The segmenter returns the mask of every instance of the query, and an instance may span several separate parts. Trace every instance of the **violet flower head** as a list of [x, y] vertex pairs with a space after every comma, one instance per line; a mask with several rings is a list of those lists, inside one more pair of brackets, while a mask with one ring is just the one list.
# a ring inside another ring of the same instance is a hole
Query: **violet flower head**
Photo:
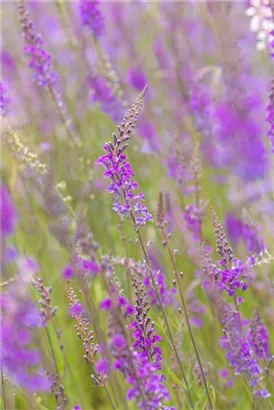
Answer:
[[236, 245], [241, 241], [245, 244], [248, 252], [251, 253], [259, 253], [264, 250], [264, 245], [262, 239], [259, 235], [257, 230], [254, 225], [247, 221], [244, 221], [232, 213], [228, 213], [226, 216], [226, 228], [228, 235], [232, 242]]
[[4, 87], [3, 86], [2, 82], [0, 82], [0, 116], [1, 116], [5, 117], [7, 114], [7, 107], [10, 101], [8, 97], [6, 95], [6, 91]]
[[268, 360], [270, 356], [269, 345], [269, 336], [268, 331], [262, 320], [258, 309], [256, 309], [250, 323], [249, 338], [250, 342], [255, 353], [258, 359], [263, 359]]
[[138, 189], [138, 183], [133, 179], [134, 173], [130, 164], [127, 160], [127, 157], [124, 152], [127, 146], [126, 142], [130, 139], [131, 132], [132, 132], [136, 125], [138, 115], [140, 111], [146, 89], [146, 87], [139, 96], [131, 108], [125, 116], [121, 125], [117, 127], [119, 134], [119, 138], [113, 133], [113, 143], [111, 142], [104, 145], [105, 155], [100, 157], [96, 162], [103, 165], [106, 169], [104, 177], [111, 180], [111, 183], [108, 187], [108, 191], [114, 195], [114, 203], [113, 210], [123, 217], [131, 214], [134, 218], [137, 227], [144, 225], [153, 219], [147, 208], [143, 203], [145, 199], [142, 193], [135, 194], [134, 191]]
[[144, 72], [140, 68], [136, 67], [132, 67], [129, 71], [128, 74], [128, 78], [129, 82], [136, 90], [140, 92], [143, 90], [147, 83], [147, 78]]
[[121, 105], [116, 96], [113, 92], [104, 76], [97, 75], [99, 76], [89, 76], [87, 80], [89, 88], [90, 88], [92, 93], [91, 97], [91, 101], [95, 103], [99, 103], [102, 111], [109, 115], [113, 121], [120, 121], [122, 118], [122, 112]]
[[193, 235], [193, 237], [197, 242], [200, 238], [201, 222], [201, 216], [199, 210], [196, 205], [189, 205], [185, 207], [184, 218], [188, 228]]
[[105, 28], [105, 23], [104, 18], [100, 9], [100, 2], [97, 0], [80, 0], [79, 3], [80, 15], [82, 24], [88, 28], [96, 37], [100, 37], [104, 32]]
[[24, 52], [29, 56], [30, 61], [29, 66], [34, 72], [34, 79], [38, 84], [40, 86], [44, 88], [49, 87], [54, 87], [59, 81], [59, 77], [53, 68], [51, 55], [45, 50], [44, 46], [44, 42], [41, 35], [37, 33], [33, 22], [30, 17], [29, 12], [25, 8], [24, 2], [19, 2], [18, 6], [19, 10], [20, 21], [25, 42]]
[[[164, 384], [165, 376], [160, 373], [162, 366], [162, 351], [158, 344], [162, 338], [155, 331], [154, 323], [148, 315], [149, 307], [147, 295], [144, 287], [141, 281], [131, 272], [135, 294], [135, 319], [130, 326], [133, 331], [133, 359], [136, 369], [137, 375], [131, 374], [127, 380], [132, 386], [128, 391], [127, 397], [130, 400], [138, 398], [138, 404], [140, 409], [144, 408], [155, 409], [162, 408], [163, 402], [170, 399], [168, 391]], [[140, 398], [140, 386], [144, 394]], [[145, 396], [145, 402], [142, 401]]]
[[16, 216], [16, 211], [13, 204], [12, 200], [7, 188], [3, 185], [1, 185], [1, 231], [3, 235], [3, 237], [6, 237], [10, 235], [14, 232], [16, 224], [17, 217]]
[[221, 339], [221, 347], [227, 351], [227, 358], [230, 364], [235, 370], [235, 375], [244, 374], [248, 374], [249, 382], [255, 396], [261, 396], [263, 399], [269, 396], [268, 392], [264, 389], [258, 389], [261, 379], [262, 370], [255, 357], [252, 345], [247, 337], [240, 328], [238, 314], [228, 305], [223, 304], [220, 310], [223, 327], [224, 336]]
[[42, 321], [39, 311], [33, 303], [29, 299], [27, 290], [24, 285], [22, 287], [22, 281], [17, 281], [9, 287], [9, 291], [2, 294], [1, 299], [1, 309], [2, 313], [1, 320], [2, 333], [1, 348], [1, 361], [4, 371], [13, 382], [31, 393], [42, 391], [46, 392], [50, 390], [50, 383], [45, 373], [41, 367], [41, 361], [40, 352], [32, 347], [32, 338], [31, 329], [42, 326]]

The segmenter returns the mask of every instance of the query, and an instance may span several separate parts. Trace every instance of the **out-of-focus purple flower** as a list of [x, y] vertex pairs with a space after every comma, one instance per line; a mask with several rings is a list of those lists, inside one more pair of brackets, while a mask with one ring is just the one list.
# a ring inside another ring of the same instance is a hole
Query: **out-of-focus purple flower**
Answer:
[[100, 305], [100, 309], [103, 310], [107, 310], [107, 311], [111, 309], [112, 307], [112, 300], [109, 298], [107, 298], [103, 300]]
[[103, 111], [110, 116], [113, 121], [117, 122], [122, 119], [122, 108], [120, 103], [115, 95], [111, 89], [105, 77], [99, 75], [97, 76], [89, 76], [87, 80], [88, 85], [92, 92], [91, 97], [91, 101], [95, 103], [99, 103], [102, 110]]
[[62, 275], [65, 280], [70, 280], [74, 275], [74, 271], [72, 265], [69, 264], [67, 265], [63, 268]]
[[122, 350], [126, 347], [126, 341], [125, 337], [121, 334], [115, 334], [111, 339], [111, 343], [114, 347], [115, 349]]
[[231, 388], [232, 387], [234, 382], [233, 379], [234, 378], [229, 378], [229, 373], [228, 369], [225, 368], [225, 369], [220, 370], [219, 375], [220, 373], [221, 378], [225, 380], [223, 381], [226, 381], [226, 386], [227, 388]]
[[255, 353], [259, 359], [263, 359], [267, 360], [270, 356], [269, 345], [269, 334], [267, 329], [262, 320], [258, 309], [256, 309], [254, 314], [250, 323], [249, 335], [249, 339], [252, 347]]
[[6, 246], [4, 250], [4, 260], [9, 263], [15, 261], [18, 256], [18, 252], [16, 248], [12, 246]]
[[196, 241], [200, 240], [201, 219], [201, 216], [199, 211], [197, 208], [197, 206], [192, 204], [185, 207], [184, 215], [184, 219], [186, 223], [188, 228], [193, 235], [193, 237]]
[[2, 82], [0, 82], [0, 116], [1, 116], [5, 117], [7, 114], [7, 107], [10, 101], [8, 97], [7, 99], [6, 92], [6, 91], [3, 86]]
[[76, 318], [77, 316], [81, 316], [83, 315], [85, 310], [84, 309], [83, 305], [78, 301], [77, 302], [71, 305], [69, 309], [69, 314], [71, 317]]
[[6, 237], [10, 235], [14, 232], [16, 225], [17, 217], [15, 208], [8, 190], [4, 185], [1, 185], [1, 231], [3, 235], [3, 237]]
[[248, 252], [253, 253], [260, 253], [264, 248], [263, 242], [254, 226], [242, 220], [232, 213], [228, 213], [226, 216], [226, 229], [229, 236], [233, 243], [237, 245], [241, 240], [245, 243]]
[[80, 15], [82, 23], [85, 26], [97, 37], [99, 37], [104, 33], [105, 29], [105, 23], [104, 18], [100, 9], [100, 2], [97, 0], [80, 0], [79, 3]]
[[2, 334], [1, 347], [1, 362], [4, 370], [12, 381], [31, 393], [50, 390], [50, 383], [45, 373], [41, 367], [41, 361], [40, 352], [30, 347], [32, 340], [31, 328], [42, 326], [41, 316], [38, 309], [29, 299], [27, 290], [23, 281], [17, 281], [9, 286], [9, 291], [2, 294], [1, 299], [1, 310], [2, 314], [1, 319]]
[[128, 78], [129, 82], [137, 91], [141, 92], [144, 88], [148, 82], [145, 74], [142, 70], [141, 68], [136, 67], [132, 67], [128, 72]]
[[103, 358], [102, 358], [98, 360], [95, 366], [96, 371], [98, 374], [102, 374], [103, 376], [107, 376], [109, 371], [109, 364], [107, 360]]
[[44, 46], [44, 42], [41, 35], [35, 31], [35, 27], [32, 21], [28, 12], [25, 8], [25, 6], [22, 2], [18, 4], [20, 16], [20, 20], [24, 38], [25, 42], [24, 52], [28, 55], [30, 59], [29, 66], [34, 72], [34, 79], [38, 84], [40, 86], [44, 88], [49, 87], [53, 87], [59, 82], [59, 78], [58, 74], [54, 71], [52, 63], [52, 58], [50, 54], [45, 50]]
[[[272, 153], [274, 153], [274, 77], [272, 80], [270, 93], [269, 97], [269, 101], [267, 107], [267, 116], [266, 121], [267, 121], [269, 125], [268, 134], [267, 134], [271, 144]], [[274, 51], [273, 54], [274, 56]]]
[[100, 266], [92, 259], [82, 259], [82, 267], [84, 271], [89, 272], [95, 274], [99, 272], [100, 270]]
[[73, 409], [74, 410], [81, 410], [81, 406], [79, 405], [75, 405]]
[[159, 147], [159, 142], [157, 139], [156, 129], [153, 123], [149, 121], [140, 121], [139, 125], [138, 126], [138, 130], [140, 134], [145, 140], [145, 142], [141, 150], [144, 153], [154, 153], [159, 151], [160, 145]]
[[[175, 302], [174, 297], [175, 292], [176, 294], [176, 288], [170, 288], [169, 290], [166, 281], [165, 275], [159, 271], [156, 272], [153, 272], [155, 281], [158, 287], [158, 290], [160, 294], [163, 305], [173, 305]], [[147, 289], [147, 293], [149, 297], [151, 305], [156, 305], [158, 304], [158, 300], [157, 295], [152, 285], [150, 276], [149, 276], [147, 272], [147, 276], [144, 277], [143, 283], [144, 285]]]
[[40, 148], [42, 152], [47, 152], [51, 150], [52, 150], [52, 143], [47, 141], [42, 142], [40, 144]]

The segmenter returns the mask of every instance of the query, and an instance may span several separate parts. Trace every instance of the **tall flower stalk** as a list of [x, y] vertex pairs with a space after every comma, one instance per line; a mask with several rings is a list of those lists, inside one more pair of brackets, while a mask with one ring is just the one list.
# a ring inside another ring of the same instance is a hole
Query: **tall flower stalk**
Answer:
[[24, 0], [18, 0], [18, 8], [21, 27], [25, 43], [24, 51], [29, 58], [29, 67], [34, 71], [34, 81], [41, 87], [47, 90], [55, 103], [61, 119], [64, 124], [69, 136], [70, 136], [75, 144], [81, 145], [81, 139], [76, 131], [61, 91], [60, 78], [57, 72], [54, 70], [51, 55], [45, 50], [44, 41], [41, 35], [37, 32], [33, 22], [27, 9], [26, 8]]
[[191, 340], [195, 353], [199, 366], [201, 373], [203, 382], [205, 389], [209, 407], [212, 409], [212, 405], [209, 391], [202, 363], [196, 342], [193, 334], [192, 327], [190, 321], [186, 303], [183, 293], [181, 285], [180, 276], [175, 259], [174, 253], [171, 248], [169, 241], [169, 237], [165, 229], [165, 215], [163, 199], [162, 194], [160, 194], [157, 212], [157, 224], [161, 231], [163, 238], [163, 245], [167, 248], [170, 259], [172, 263], [174, 277], [175, 277], [176, 286], [179, 291], [180, 299], [183, 311], [186, 321], [187, 327]]
[[145, 262], [148, 268], [150, 279], [156, 294], [159, 305], [161, 309], [168, 334], [177, 360], [180, 368], [187, 392], [190, 405], [193, 409], [194, 406], [187, 378], [178, 352], [174, 340], [165, 309], [163, 305], [151, 265], [148, 255], [140, 230], [140, 225], [144, 225], [153, 218], [148, 211], [147, 207], [143, 204], [144, 198], [143, 194], [134, 195], [133, 191], [138, 187], [137, 183], [131, 179], [134, 175], [130, 164], [125, 161], [127, 157], [123, 153], [127, 147], [126, 143], [130, 138], [133, 131], [136, 125], [143, 101], [147, 89], [147, 85], [140, 94], [131, 108], [126, 114], [120, 126], [117, 126], [118, 133], [118, 137], [113, 133], [113, 142], [105, 144], [104, 149], [108, 153], [98, 159], [97, 163], [104, 165], [106, 169], [104, 176], [111, 179], [112, 184], [108, 187], [108, 191], [114, 195], [114, 205], [113, 209], [122, 216], [129, 216], [131, 220], [144, 256]]

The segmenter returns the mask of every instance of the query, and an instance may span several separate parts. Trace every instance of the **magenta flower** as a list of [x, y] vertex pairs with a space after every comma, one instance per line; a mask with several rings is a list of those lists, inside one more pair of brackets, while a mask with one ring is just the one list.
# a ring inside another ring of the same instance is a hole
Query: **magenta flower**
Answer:
[[71, 280], [74, 275], [74, 271], [72, 266], [69, 264], [65, 266], [62, 272], [62, 275], [65, 280]]
[[17, 218], [16, 211], [13, 204], [11, 197], [7, 188], [3, 185], [1, 185], [1, 231], [4, 237], [9, 236], [14, 232], [16, 224]]
[[263, 359], [268, 360], [270, 356], [269, 345], [269, 334], [267, 329], [262, 320], [258, 309], [256, 309], [254, 314], [250, 323], [249, 338], [250, 343], [256, 355], [259, 359]]
[[251, 253], [259, 253], [264, 250], [264, 245], [262, 240], [258, 233], [258, 231], [255, 226], [248, 223], [242, 220], [232, 213], [228, 213], [226, 217], [226, 229], [230, 238], [233, 243], [237, 244], [241, 241], [243, 241], [247, 248], [247, 251]]
[[104, 18], [100, 9], [100, 2], [97, 0], [80, 0], [79, 3], [80, 15], [82, 24], [88, 28], [96, 37], [100, 37], [104, 32], [105, 28], [105, 25]]
[[105, 378], [108, 374], [109, 370], [109, 364], [107, 360], [103, 358], [101, 358], [96, 362], [95, 369], [97, 373], [103, 375]]
[[111, 180], [111, 183], [108, 187], [108, 191], [114, 195], [115, 200], [113, 209], [122, 216], [130, 215], [130, 211], [135, 216], [136, 226], [144, 225], [153, 219], [147, 208], [143, 203], [144, 199], [144, 195], [142, 193], [136, 194], [133, 192], [138, 189], [138, 183], [133, 179], [134, 173], [130, 164], [130, 163], [126, 161], [127, 156], [123, 154], [126, 146], [121, 144], [128, 139], [121, 140], [117, 140], [115, 136], [114, 141], [115, 146], [111, 143], [104, 144], [104, 150], [108, 153], [100, 158], [95, 162], [104, 165], [106, 169], [104, 177]]
[[0, 116], [1, 116], [5, 117], [7, 113], [7, 107], [10, 101], [8, 97], [7, 99], [6, 92], [6, 91], [4, 87], [3, 86], [2, 82], [0, 82]]
[[110, 87], [106, 79], [102, 76], [98, 75], [99, 76], [89, 76], [87, 80], [89, 88], [90, 88], [92, 93], [91, 96], [91, 101], [95, 103], [99, 103], [102, 111], [109, 115], [113, 121], [117, 122], [122, 119], [122, 108], [120, 103]]
[[78, 317], [83, 315], [85, 310], [84, 309], [83, 305], [78, 301], [76, 302], [70, 306], [69, 311], [69, 315], [74, 318]]
[[147, 78], [145, 74], [142, 70], [142, 69], [136, 67], [132, 67], [129, 71], [128, 74], [128, 78], [129, 82], [136, 90], [140, 92], [143, 90], [147, 83]]
[[45, 50], [44, 46], [44, 42], [41, 35], [37, 32], [28, 12], [25, 8], [24, 4], [19, 3], [20, 20], [25, 41], [25, 45], [24, 49], [25, 53], [29, 56], [29, 66], [34, 72], [34, 79], [38, 84], [40, 86], [44, 88], [49, 87], [53, 87], [59, 82], [59, 78], [58, 74], [54, 71], [52, 63], [52, 58], [50, 54]]
[[31, 393], [42, 391], [46, 392], [50, 390], [50, 383], [44, 371], [41, 367], [41, 357], [40, 352], [32, 347], [32, 337], [31, 328], [42, 327], [42, 319], [39, 310], [30, 300], [23, 281], [17, 281], [9, 287], [9, 291], [2, 294], [1, 301], [1, 326], [2, 330], [1, 349], [1, 363], [4, 370], [12, 381]]

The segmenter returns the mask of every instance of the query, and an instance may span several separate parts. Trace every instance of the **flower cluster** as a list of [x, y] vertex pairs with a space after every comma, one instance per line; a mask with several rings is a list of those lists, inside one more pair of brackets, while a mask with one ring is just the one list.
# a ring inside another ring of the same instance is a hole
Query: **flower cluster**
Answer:
[[153, 219], [147, 208], [143, 203], [145, 199], [142, 193], [135, 194], [134, 191], [138, 188], [138, 184], [133, 178], [135, 175], [129, 162], [126, 161], [127, 157], [124, 153], [127, 146], [126, 142], [130, 139], [130, 135], [136, 124], [137, 119], [146, 89], [145, 88], [124, 118], [121, 127], [118, 127], [119, 137], [117, 138], [116, 134], [113, 134], [113, 142], [105, 143], [104, 148], [107, 154], [99, 158], [96, 162], [98, 164], [102, 164], [106, 169], [104, 177], [111, 180], [111, 183], [108, 188], [108, 191], [114, 195], [115, 200], [113, 208], [118, 214], [123, 217], [130, 214], [133, 216], [137, 227], [144, 225]]
[[1, 231], [3, 235], [3, 237], [7, 237], [13, 233], [16, 225], [17, 217], [15, 209], [9, 193], [5, 185], [1, 185], [0, 189], [1, 191]]
[[184, 215], [184, 219], [186, 223], [188, 228], [192, 233], [195, 240], [199, 240], [200, 238], [201, 218], [200, 212], [196, 205], [192, 204], [185, 207]]
[[216, 267], [215, 274], [215, 280], [220, 290], [225, 290], [229, 296], [234, 296], [237, 289], [244, 291], [246, 290], [251, 279], [251, 275], [250, 271], [254, 262], [254, 258], [250, 257], [246, 263], [244, 263], [240, 260], [236, 258], [233, 258], [232, 262], [230, 267], [224, 267], [220, 269]]
[[258, 309], [256, 309], [254, 313], [250, 323], [249, 338], [250, 343], [258, 359], [263, 359], [268, 360], [270, 356], [269, 345], [269, 336], [268, 331], [262, 320]]
[[113, 121], [120, 121], [122, 117], [121, 105], [113, 91], [109, 85], [105, 77], [101, 75], [96, 76], [89, 76], [87, 80], [88, 85], [92, 92], [91, 97], [91, 101], [95, 103], [99, 103], [102, 111], [109, 115]]
[[227, 358], [231, 366], [235, 368], [235, 375], [243, 374], [247, 374], [249, 382], [255, 396], [260, 396], [264, 398], [269, 397], [269, 392], [265, 389], [258, 388], [261, 378], [262, 370], [258, 362], [255, 357], [253, 347], [249, 340], [248, 336], [240, 329], [238, 316], [229, 305], [224, 304], [221, 308], [221, 320], [223, 324], [223, 329], [224, 335], [221, 339], [221, 347], [227, 351]]
[[116, 304], [116, 310], [112, 302], [104, 301], [104, 307], [107, 303], [107, 307], [112, 321], [110, 347], [115, 360], [113, 366], [115, 370], [119, 370], [124, 376], [126, 381], [130, 386], [127, 393], [128, 400], [132, 400], [136, 399], [140, 409], [155, 409], [162, 408], [164, 401], [170, 398], [169, 394], [164, 384], [165, 379], [163, 375], [158, 373], [161, 369], [162, 355], [161, 349], [157, 344], [161, 339], [155, 331], [154, 324], [148, 316], [149, 307], [146, 294], [141, 280], [138, 280], [131, 271], [135, 292], [136, 305], [134, 310], [135, 314], [135, 319], [129, 327], [132, 331], [133, 343], [131, 349], [117, 319], [121, 307], [121, 303]]
[[258, 232], [254, 225], [237, 217], [237, 216], [232, 213], [228, 213], [226, 217], [226, 229], [231, 240], [236, 245], [242, 240], [246, 245], [247, 251], [250, 253], [260, 253], [264, 249], [264, 245], [262, 240], [258, 233]]
[[100, 37], [104, 32], [105, 28], [105, 25], [104, 18], [100, 9], [100, 2], [97, 0], [80, 0], [79, 2], [80, 14], [81, 20], [83, 25], [87, 27], [96, 37]]
[[31, 393], [50, 390], [50, 384], [46, 375], [41, 366], [41, 356], [38, 350], [31, 347], [32, 341], [32, 329], [43, 326], [39, 311], [29, 298], [26, 287], [22, 282], [18, 280], [9, 287], [9, 291], [3, 293], [1, 297], [1, 309], [2, 313], [1, 322], [2, 333], [1, 344], [1, 361], [4, 371], [11, 380]]
[[30, 18], [29, 14], [25, 7], [24, 3], [21, 0], [18, 7], [19, 7], [20, 19], [22, 30], [26, 44], [24, 49], [26, 54], [30, 57], [29, 67], [34, 70], [34, 79], [38, 84], [40, 86], [45, 88], [48, 87], [53, 87], [59, 82], [59, 78], [58, 74], [54, 71], [52, 63], [52, 58], [50, 54], [45, 50], [44, 46], [44, 42], [41, 35], [36, 32], [34, 25]]
[[0, 82], [0, 116], [1, 116], [5, 117], [7, 113], [7, 106], [9, 102], [9, 98], [6, 95], [6, 91], [4, 87], [3, 86], [2, 82]]

